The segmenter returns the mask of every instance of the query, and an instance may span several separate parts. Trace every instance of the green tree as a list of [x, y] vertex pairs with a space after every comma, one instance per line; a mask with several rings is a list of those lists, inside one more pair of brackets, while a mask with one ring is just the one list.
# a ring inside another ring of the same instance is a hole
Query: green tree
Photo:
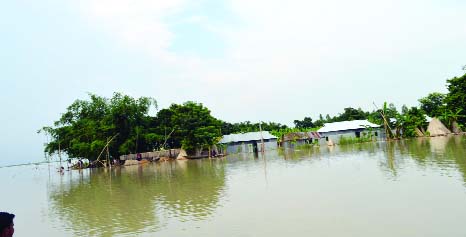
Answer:
[[195, 152], [198, 153], [208, 147], [217, 143], [221, 136], [221, 122], [212, 116], [211, 115], [209, 110], [201, 104], [189, 101], [183, 104], [173, 104], [167, 109], [163, 109], [158, 112], [157, 117], [160, 120], [161, 126], [169, 131], [173, 131], [169, 139], [172, 144], [179, 144], [191, 154]]
[[447, 85], [448, 93], [445, 98], [447, 108], [451, 111], [457, 111], [461, 110], [459, 114], [457, 122], [461, 125], [466, 125], [466, 74], [462, 75], [464, 76], [459, 77], [455, 77], [451, 79], [447, 80]]
[[403, 113], [398, 115], [396, 118], [396, 124], [395, 129], [396, 127], [398, 137], [404, 137], [406, 138], [419, 136], [418, 131], [424, 133], [424, 128], [428, 125], [425, 116], [424, 111], [416, 107], [407, 108], [406, 106]]
[[344, 108], [344, 112], [338, 116], [335, 120], [338, 121], [343, 121], [362, 120], [367, 119], [368, 113], [364, 112], [361, 108], [355, 109], [351, 107], [347, 107], [349, 108]]
[[445, 109], [445, 101], [446, 95], [441, 93], [436, 92], [432, 93], [431, 93], [427, 96], [420, 99], [419, 98], [420, 106], [420, 107], [428, 116], [433, 117], [438, 117], [442, 114]]
[[109, 146], [109, 151], [110, 155], [117, 157], [121, 154], [140, 151], [140, 149], [148, 146], [144, 138], [150, 119], [148, 112], [151, 104], [154, 104], [155, 100], [147, 97], [142, 97], [138, 99], [119, 93], [114, 93], [113, 97], [109, 99], [92, 94], [89, 94], [89, 100], [77, 100], [72, 103], [62, 115], [59, 120], [55, 122], [53, 127], [45, 127], [39, 130], [47, 133], [51, 137], [51, 141], [45, 145], [45, 151], [50, 154], [60, 151], [64, 152], [70, 157], [83, 157], [92, 160], [97, 159], [111, 137], [116, 136]]
[[294, 120], [295, 127], [298, 128], [311, 128], [315, 127], [315, 126], [313, 122], [311, 117], [306, 117], [302, 120]]
[[322, 127], [324, 125], [325, 121], [322, 115], [323, 114], [319, 114], [319, 119], [314, 122], [315, 127]]
[[462, 114], [462, 110], [461, 108], [456, 110], [457, 111], [452, 111], [449, 109], [445, 108], [443, 113], [439, 116], [438, 116], [441, 121], [449, 128], [455, 133], [460, 132], [463, 127], [464, 126], [462, 126], [458, 124], [458, 120], [465, 117], [466, 116]]
[[269, 122], [253, 123], [249, 121], [246, 121], [238, 123], [234, 123], [234, 124], [222, 121], [221, 124], [222, 130], [222, 134], [225, 135], [229, 134], [238, 133], [256, 132], [260, 131], [261, 126], [263, 131], [269, 131], [276, 130], [285, 129], [288, 127], [287, 126], [279, 123], [273, 122]]

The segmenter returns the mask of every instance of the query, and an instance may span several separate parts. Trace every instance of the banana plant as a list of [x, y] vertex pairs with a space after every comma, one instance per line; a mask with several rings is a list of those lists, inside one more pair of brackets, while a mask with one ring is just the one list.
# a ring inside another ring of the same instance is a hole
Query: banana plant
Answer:
[[461, 114], [462, 110], [461, 108], [457, 109], [454, 113], [452, 110], [446, 108], [443, 113], [440, 117], [440, 121], [441, 120], [445, 123], [447, 127], [451, 128], [453, 132], [458, 133], [456, 132], [461, 132], [460, 128], [458, 127], [461, 126], [457, 124], [458, 119], [461, 118], [465, 117], [465, 116]]

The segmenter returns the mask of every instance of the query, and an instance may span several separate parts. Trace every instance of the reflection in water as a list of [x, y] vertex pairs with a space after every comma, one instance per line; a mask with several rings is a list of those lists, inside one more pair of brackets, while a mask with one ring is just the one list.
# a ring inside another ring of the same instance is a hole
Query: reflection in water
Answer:
[[[382, 170], [388, 171], [394, 176], [396, 176], [398, 171], [407, 165], [405, 163], [409, 157], [418, 165], [422, 167], [447, 168], [456, 168], [461, 173], [466, 183], [466, 136], [448, 136], [444, 137], [422, 138], [396, 141], [379, 143], [375, 143], [377, 146], [382, 146], [386, 158], [379, 161], [382, 168]], [[354, 152], [359, 145], [365, 148], [362, 151], [371, 153], [371, 146], [374, 146], [374, 143], [373, 143], [348, 146], [339, 150], [347, 152], [351, 151]]]
[[[450, 136], [446, 137], [421, 138], [414, 140], [409, 140], [396, 142], [395, 144], [401, 154], [410, 156], [419, 166], [426, 167], [435, 167], [440, 169], [451, 168], [456, 168], [462, 175], [465, 182], [466, 182], [466, 136]], [[402, 157], [401, 155], [396, 157]]]
[[217, 207], [225, 185], [225, 166], [221, 160], [200, 160], [196, 161], [179, 161], [151, 164], [144, 166], [129, 166], [110, 170], [104, 169], [91, 170], [85, 173], [72, 172], [73, 177], [56, 185], [49, 186], [50, 201], [58, 218], [76, 235], [81, 236], [93, 235], [110, 236], [117, 234], [132, 234], [146, 232], [154, 232], [165, 225], [168, 218], [176, 218], [181, 221], [192, 220], [201, 220], [207, 218]]
[[[63, 176], [52, 174], [47, 184], [48, 206], [40, 206], [44, 210], [48, 210], [45, 231], [56, 230], [57, 234], [52, 236], [135, 236], [139, 235], [188, 236], [245, 236], [282, 236], [292, 233], [287, 230], [292, 230], [301, 235], [308, 233], [318, 236], [341, 236], [351, 229], [355, 236], [417, 236], [412, 233], [423, 233], [418, 236], [462, 236], [463, 230], [458, 223], [466, 217], [466, 209], [459, 204], [465, 199], [466, 167], [466, 136], [424, 138], [387, 142], [369, 143], [330, 147], [325, 146], [289, 150], [280, 150], [262, 154], [234, 154], [219, 160], [176, 161], [118, 168], [66, 172]], [[33, 213], [37, 219], [43, 218], [42, 213]], [[394, 228], [386, 228], [386, 221]], [[33, 198], [30, 205], [37, 204]]]
[[466, 183], [466, 136], [448, 136], [444, 137], [421, 138], [386, 142], [352, 144], [328, 147], [326, 146], [320, 146], [293, 150], [291, 149], [280, 149], [277, 154], [285, 160], [302, 160], [312, 158], [320, 158], [324, 157], [329, 158], [337, 156], [344, 157], [348, 155], [362, 156], [360, 157], [383, 155], [384, 159], [377, 160], [382, 170], [393, 177], [397, 176], [399, 170], [406, 166], [407, 158], [412, 158], [420, 167], [455, 167], [461, 172]]

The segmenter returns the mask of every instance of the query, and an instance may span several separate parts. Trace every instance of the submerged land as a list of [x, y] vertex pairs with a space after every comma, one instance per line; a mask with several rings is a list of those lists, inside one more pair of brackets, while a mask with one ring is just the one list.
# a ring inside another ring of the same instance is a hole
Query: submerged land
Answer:
[[[434, 119], [438, 125], [435, 131], [440, 127], [450, 133], [460, 134], [466, 128], [466, 74], [446, 80], [446, 86], [449, 92], [445, 94], [434, 92], [419, 100], [419, 106], [408, 107], [403, 105], [400, 112], [395, 105], [387, 102], [381, 105], [376, 105], [373, 111], [365, 111], [351, 107], [345, 108], [343, 112], [335, 116], [326, 115], [314, 120], [310, 117], [294, 120], [294, 128], [279, 123], [271, 122], [253, 123], [249, 121], [238, 123], [229, 123], [212, 116], [210, 110], [200, 103], [190, 101], [182, 104], [173, 104], [168, 108], [159, 109], [154, 98], [147, 97], [135, 98], [116, 92], [111, 99], [89, 93], [89, 100], [77, 100], [71, 104], [58, 120], [51, 126], [46, 126], [39, 130], [47, 136], [49, 141], [45, 147], [46, 154], [65, 155], [71, 158], [85, 158], [91, 161], [107, 161], [107, 163], [124, 155], [158, 151], [162, 152], [172, 149], [181, 149], [186, 152], [187, 156], [200, 157], [207, 152], [209, 157], [214, 150], [215, 155], [221, 153], [226, 144], [221, 142], [223, 136], [231, 134], [242, 134], [250, 132], [260, 132], [261, 140], [263, 145], [264, 130], [276, 137], [278, 145], [291, 134], [310, 134], [320, 129], [327, 124], [338, 122], [365, 121], [370, 124], [365, 131], [355, 131], [356, 138], [338, 139], [340, 143], [371, 142], [383, 132], [383, 139], [388, 140], [437, 135], [429, 133], [435, 130], [428, 130], [428, 120]], [[158, 110], [155, 116], [148, 115], [151, 108]], [[373, 131], [378, 126], [383, 130]], [[253, 147], [252, 150], [260, 150]]]

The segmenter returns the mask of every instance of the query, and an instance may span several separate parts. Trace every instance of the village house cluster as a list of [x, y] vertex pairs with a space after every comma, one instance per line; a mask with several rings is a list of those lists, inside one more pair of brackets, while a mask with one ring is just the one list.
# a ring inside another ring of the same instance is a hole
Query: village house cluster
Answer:
[[220, 142], [225, 147], [226, 153], [245, 153], [258, 152], [277, 149], [278, 147], [289, 148], [293, 148], [297, 146], [309, 144], [330, 145], [339, 144], [342, 138], [348, 139], [365, 137], [369, 137], [373, 140], [383, 140], [386, 138], [384, 129], [379, 125], [371, 123], [366, 120], [354, 120], [352, 121], [347, 121], [330, 123], [326, 123], [323, 127], [316, 131], [310, 132], [292, 132], [284, 135], [280, 138], [271, 134], [267, 131], [225, 135]]

